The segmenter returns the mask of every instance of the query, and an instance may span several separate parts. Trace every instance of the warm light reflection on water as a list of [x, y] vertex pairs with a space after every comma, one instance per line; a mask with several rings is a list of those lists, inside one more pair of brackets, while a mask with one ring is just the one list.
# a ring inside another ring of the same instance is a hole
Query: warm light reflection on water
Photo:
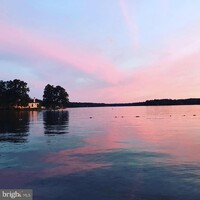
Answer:
[[33, 188], [35, 193], [35, 199], [57, 199], [59, 195], [51, 192], [55, 188], [61, 192], [59, 199], [81, 199], [170, 199], [196, 199], [200, 198], [200, 157], [197, 152], [200, 152], [200, 106], [166, 106], [162, 107], [84, 108], [69, 109], [64, 111], [22, 112], [0, 112], [0, 176], [0, 188], [14, 188], [18, 187], [27, 188]]

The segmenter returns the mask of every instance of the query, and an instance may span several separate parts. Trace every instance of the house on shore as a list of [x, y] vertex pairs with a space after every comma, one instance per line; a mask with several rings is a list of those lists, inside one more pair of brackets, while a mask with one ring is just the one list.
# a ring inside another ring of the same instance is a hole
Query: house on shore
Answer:
[[35, 96], [33, 100], [33, 101], [29, 103], [28, 102], [28, 107], [25, 108], [35, 109], [38, 109], [39, 107], [39, 102], [36, 102]]
[[17, 105], [13, 107], [16, 109], [39, 109], [40, 107], [40, 102], [37, 100], [36, 100], [35, 96], [33, 100], [30, 101], [32, 102], [29, 102], [27, 106], [21, 106]]

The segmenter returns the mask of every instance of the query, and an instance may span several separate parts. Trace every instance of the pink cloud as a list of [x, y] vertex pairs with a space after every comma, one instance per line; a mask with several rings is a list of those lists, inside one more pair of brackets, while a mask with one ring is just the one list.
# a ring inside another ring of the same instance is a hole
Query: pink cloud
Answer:
[[[103, 89], [99, 92], [100, 98], [107, 98], [106, 101], [111, 102], [115, 99], [115, 102], [130, 102], [143, 101], [147, 99], [162, 98], [181, 98], [200, 97], [200, 60], [200, 51], [197, 51], [183, 57], [179, 57], [175, 59], [163, 59], [155, 63], [150, 65], [143, 68], [139, 68], [132, 73], [129, 78], [125, 80], [118, 85]], [[108, 97], [106, 94], [110, 94]]]
[[[14, 53], [25, 58], [28, 57], [38, 60], [43, 59], [62, 64], [57, 66], [65, 66], [64, 68], [60, 67], [57, 70], [61, 71], [70, 66], [92, 76], [97, 79], [100, 79], [110, 84], [103, 87], [98, 87], [91, 85], [82, 85], [78, 88], [73, 88], [70, 94], [73, 98], [73, 101], [85, 101], [108, 102], [129, 102], [142, 101], [147, 99], [162, 98], [177, 98], [200, 97], [200, 52], [199, 35], [200, 31], [199, 27], [194, 24], [190, 27], [185, 28], [191, 31], [182, 30], [170, 39], [165, 41], [166, 45], [153, 51], [158, 58], [151, 63], [148, 63], [133, 70], [124, 70], [122, 74], [114, 65], [104, 58], [84, 48], [82, 48], [80, 44], [62, 43], [42, 37], [37, 34], [21, 28], [12, 26], [4, 23], [0, 23], [1, 28], [0, 41], [0, 50], [2, 51]], [[44, 86], [45, 85], [44, 81], [38, 81], [32, 84], [36, 89]], [[121, 1], [122, 7], [127, 4]], [[47, 72], [49, 66], [46, 66]], [[84, 93], [82, 92], [85, 87]], [[124, 12], [126, 11], [124, 6]]]
[[71, 66], [86, 73], [109, 83], [117, 83], [121, 78], [120, 73], [114, 65], [101, 56], [89, 51], [80, 45], [78, 44], [62, 43], [55, 40], [51, 40], [36, 34], [30, 31], [23, 28], [17, 27], [1, 22], [0, 24], [1, 28], [0, 41], [1, 46], [0, 49], [1, 51], [10, 52], [22, 56], [27, 57], [31, 57], [35, 59], [40, 58], [50, 60], [59, 63], [64, 64], [67, 68]]
[[[113, 102], [113, 98], [115, 102], [128, 102], [143, 101], [147, 99], [162, 98], [188, 98], [193, 97], [200, 98], [200, 45], [199, 40], [200, 28], [197, 23], [193, 23], [171, 36], [171, 38], [165, 39], [162, 46], [151, 51], [150, 54], [152, 53], [158, 57], [151, 63], [147, 63], [129, 72], [126, 78], [119, 84], [113, 87], [113, 86], [100, 91], [99, 94], [102, 98], [106, 96], [108, 102]], [[107, 93], [111, 94], [108, 98], [106, 95]]]

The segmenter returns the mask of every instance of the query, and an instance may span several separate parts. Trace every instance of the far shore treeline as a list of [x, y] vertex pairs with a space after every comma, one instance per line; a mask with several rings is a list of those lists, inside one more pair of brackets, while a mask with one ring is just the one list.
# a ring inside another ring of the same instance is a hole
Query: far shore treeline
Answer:
[[[43, 100], [35, 99], [39, 105], [36, 109], [57, 109], [71, 107], [106, 107], [113, 106], [111, 107], [118, 106], [155, 106], [178, 105], [200, 105], [200, 98], [180, 99], [160, 99], [148, 100], [144, 102], [128, 103], [93, 103], [83, 102], [85, 103], [79, 102], [69, 102], [69, 96], [63, 87], [59, 86], [55, 86], [48, 84], [44, 87], [43, 96]], [[34, 100], [28, 94], [30, 90], [27, 83], [18, 79], [6, 81], [0, 80], [0, 109], [27, 109], [27, 105]]]

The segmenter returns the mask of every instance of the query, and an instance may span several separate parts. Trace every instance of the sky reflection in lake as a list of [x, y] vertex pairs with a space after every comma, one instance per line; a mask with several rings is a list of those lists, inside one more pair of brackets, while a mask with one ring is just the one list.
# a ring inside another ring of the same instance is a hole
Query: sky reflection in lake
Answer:
[[[81, 199], [156, 199], [198, 199], [200, 196], [200, 157], [198, 153], [200, 149], [200, 106], [167, 106], [165, 107], [135, 107], [113, 108], [80, 108], [61, 111], [26, 112], [10, 114], [10, 113], [0, 113], [1, 117], [0, 123], [1, 127], [0, 135], [2, 139], [0, 145], [0, 173], [1, 177], [0, 184], [0, 188], [14, 188], [18, 187], [34, 189], [35, 199]], [[22, 138], [27, 141], [19, 140], [16, 142], [9, 142], [16, 139], [17, 135], [22, 134]], [[59, 195], [53, 192], [54, 189], [60, 191]]]

